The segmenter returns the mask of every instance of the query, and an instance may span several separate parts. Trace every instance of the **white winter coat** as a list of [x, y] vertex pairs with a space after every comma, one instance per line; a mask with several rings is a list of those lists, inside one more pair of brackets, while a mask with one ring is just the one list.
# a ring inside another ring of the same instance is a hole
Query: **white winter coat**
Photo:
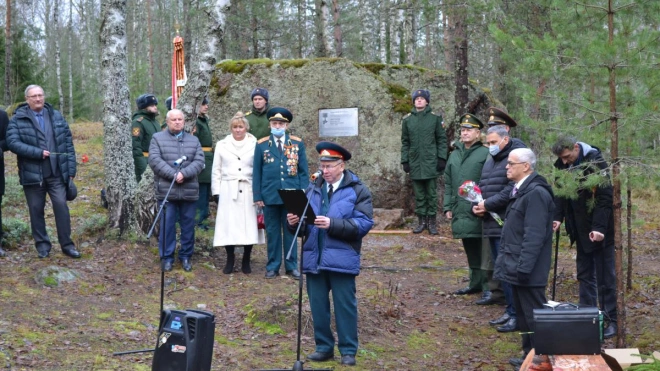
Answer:
[[254, 152], [256, 144], [256, 138], [251, 134], [247, 133], [243, 141], [235, 141], [231, 134], [216, 143], [212, 172], [211, 191], [213, 195], [219, 195], [219, 200], [213, 246], [248, 245], [261, 244], [265, 243], [264, 230], [257, 230], [256, 207], [253, 203], [252, 181]]

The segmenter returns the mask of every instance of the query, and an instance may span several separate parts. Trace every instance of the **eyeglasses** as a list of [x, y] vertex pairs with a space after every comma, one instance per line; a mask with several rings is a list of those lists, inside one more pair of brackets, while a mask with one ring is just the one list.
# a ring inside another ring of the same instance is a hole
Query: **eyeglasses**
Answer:
[[509, 161], [505, 164], [510, 167], [515, 165], [527, 163], [525, 162], [513, 162]]
[[44, 97], [44, 94], [33, 94], [35, 95], [27, 96], [27, 98], [35, 99], [42, 98]]
[[344, 163], [343, 162], [343, 161], [333, 165], [319, 165], [319, 169], [324, 170], [322, 171], [333, 169], [338, 166]]

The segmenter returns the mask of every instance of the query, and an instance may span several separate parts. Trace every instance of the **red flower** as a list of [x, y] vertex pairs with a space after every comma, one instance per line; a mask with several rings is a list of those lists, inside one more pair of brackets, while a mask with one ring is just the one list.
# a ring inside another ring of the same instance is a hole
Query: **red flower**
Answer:
[[85, 163], [89, 162], [89, 157], [86, 155], [82, 155], [82, 162]]

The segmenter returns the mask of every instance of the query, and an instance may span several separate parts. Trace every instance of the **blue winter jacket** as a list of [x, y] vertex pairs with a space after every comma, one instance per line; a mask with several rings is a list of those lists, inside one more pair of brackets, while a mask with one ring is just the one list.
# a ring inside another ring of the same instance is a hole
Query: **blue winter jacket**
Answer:
[[[315, 274], [322, 270], [358, 275], [360, 271], [360, 254], [362, 239], [373, 226], [373, 210], [371, 194], [367, 188], [354, 173], [345, 169], [343, 180], [332, 196], [326, 216], [331, 219], [330, 228], [325, 230], [317, 228], [311, 222], [306, 225], [306, 241], [303, 247], [303, 273], [310, 273]], [[309, 185], [306, 192], [313, 210], [317, 215], [321, 215], [323, 198], [322, 187], [326, 186], [325, 182], [321, 176], [315, 181]], [[319, 233], [324, 233], [322, 246], [319, 246]]]

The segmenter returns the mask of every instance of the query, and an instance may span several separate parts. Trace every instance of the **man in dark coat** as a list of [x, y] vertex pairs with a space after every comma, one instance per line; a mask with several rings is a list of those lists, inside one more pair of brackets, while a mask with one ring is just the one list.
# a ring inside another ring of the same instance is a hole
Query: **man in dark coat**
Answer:
[[[506, 163], [510, 152], [516, 148], [527, 148], [520, 140], [510, 137], [508, 130], [502, 125], [491, 125], [487, 132], [486, 139], [490, 155], [482, 170], [481, 179], [479, 184], [484, 200], [472, 209], [474, 213], [483, 217], [483, 237], [489, 240], [492, 262], [496, 261], [499, 248], [502, 227], [500, 223], [494, 219], [490, 212], [495, 212], [503, 221], [506, 208], [514, 184], [506, 177]], [[492, 296], [475, 302], [481, 305], [493, 304], [497, 302], [496, 293], [503, 294], [506, 302], [505, 313], [500, 317], [488, 322], [492, 325], [498, 325], [497, 332], [511, 332], [517, 329], [516, 315], [512, 297], [512, 290], [509, 284], [505, 282], [500, 282], [491, 278], [489, 285], [494, 292]]]
[[59, 244], [64, 254], [73, 258], [80, 258], [81, 254], [76, 248], [71, 238], [71, 229], [69, 209], [67, 205], [67, 191], [76, 173], [76, 157], [71, 132], [68, 124], [59, 111], [46, 103], [43, 89], [37, 85], [29, 85], [24, 92], [27, 103], [19, 105], [10, 121], [7, 131], [7, 142], [9, 149], [17, 155], [20, 183], [23, 187], [29, 211], [32, 233], [39, 258], [45, 258], [49, 256], [52, 245], [46, 229], [45, 212], [46, 193], [50, 197], [55, 217]]
[[405, 172], [410, 174], [415, 195], [415, 211], [419, 220], [418, 225], [412, 232], [421, 234], [427, 226], [430, 234], [437, 235], [436, 217], [438, 204], [437, 195], [437, 177], [442, 175], [447, 163], [447, 137], [444, 129], [442, 116], [433, 112], [429, 105], [430, 99], [430, 91], [421, 89], [413, 91], [412, 98], [414, 107], [411, 113], [405, 116], [402, 121], [401, 144], [401, 162]]
[[136, 102], [138, 110], [132, 115], [132, 152], [134, 161], [136, 180], [139, 183], [143, 174], [146, 169], [148, 161], [150, 143], [153, 135], [161, 130], [161, 126], [157, 122], [156, 117], [158, 114], [158, 110], [157, 106], [158, 102], [157, 98], [152, 94], [143, 94], [137, 98]]
[[3, 234], [2, 223], [2, 198], [4, 194], [5, 188], [4, 156], [4, 152], [8, 150], [6, 139], [6, 134], [7, 128], [9, 121], [7, 113], [4, 110], [0, 109], [0, 149], [1, 147], [0, 156], [0, 171], [2, 175], [0, 182], [0, 257], [6, 256], [6, 253], [2, 247]]
[[[316, 215], [316, 219], [307, 223], [302, 233], [306, 234], [302, 266], [307, 279], [307, 288], [314, 328], [316, 350], [306, 358], [313, 361], [327, 361], [334, 357], [335, 339], [331, 328], [330, 291], [332, 292], [338, 340], [338, 348], [341, 354], [341, 365], [356, 365], [355, 355], [358, 349], [358, 317], [355, 279], [360, 271], [360, 254], [362, 239], [374, 225], [371, 193], [355, 174], [345, 168], [345, 164], [351, 157], [351, 152], [332, 142], [319, 142], [316, 147], [321, 164], [322, 176], [309, 185], [307, 192], [311, 207]], [[300, 218], [294, 214], [287, 214], [288, 227], [294, 230]]]
[[149, 150], [149, 164], [154, 174], [154, 189], [159, 202], [163, 201], [168, 191], [172, 185], [161, 221], [159, 241], [159, 249], [162, 267], [162, 271], [171, 271], [174, 259], [176, 244], [176, 223], [178, 220], [181, 230], [180, 238], [181, 246], [178, 256], [184, 270], [188, 272], [192, 270], [191, 258], [194, 251], [196, 202], [199, 196], [198, 176], [204, 167], [204, 155], [198, 139], [194, 136], [183, 131], [184, 125], [184, 117], [182, 111], [174, 109], [167, 113], [166, 119], [168, 128], [153, 135]]
[[467, 287], [455, 291], [456, 296], [483, 292], [484, 297], [489, 295], [486, 271], [482, 269], [482, 220], [472, 213], [472, 203], [459, 196], [458, 189], [466, 181], [472, 181], [478, 184], [480, 179], [482, 169], [488, 155], [488, 150], [480, 140], [481, 131], [483, 124], [477, 117], [471, 114], [465, 114], [460, 118], [461, 136], [461, 142], [456, 144], [456, 149], [450, 154], [444, 174], [445, 182], [445, 190], [443, 210], [447, 219], [451, 220], [452, 233], [454, 238], [461, 239], [466, 254], [470, 272], [470, 281]]
[[213, 150], [213, 137], [210, 129], [208, 116], [207, 115], [209, 102], [207, 97], [204, 97], [199, 109], [197, 120], [193, 133], [199, 140], [204, 153], [205, 163], [205, 167], [198, 176], [199, 188], [199, 198], [197, 202], [197, 227], [208, 230], [208, 226], [205, 222], [209, 215], [209, 200], [211, 193], [211, 178], [214, 155]]
[[[552, 220], [554, 212], [553, 192], [546, 180], [534, 170], [536, 163], [536, 157], [530, 149], [523, 148], [510, 151], [506, 166], [508, 179], [515, 182], [505, 216], [499, 252], [495, 265], [495, 278], [511, 284], [519, 329], [522, 335], [522, 346], [525, 356], [533, 347], [533, 309], [540, 309], [547, 302], [545, 294], [552, 256]], [[522, 365], [522, 358], [511, 358], [510, 363], [516, 366]]]
[[270, 136], [270, 127], [267, 115], [269, 108], [269, 93], [267, 89], [259, 87], [252, 89], [251, 95], [252, 107], [245, 114], [246, 119], [248, 120], [250, 133], [255, 136], [258, 140], [262, 138]]
[[271, 107], [267, 113], [271, 130], [271, 135], [259, 139], [255, 148], [252, 185], [253, 189], [253, 198], [256, 205], [263, 208], [267, 237], [267, 244], [268, 258], [265, 277], [269, 279], [277, 277], [283, 260], [293, 244], [292, 254], [289, 259], [284, 259], [285, 273], [295, 279], [300, 279], [300, 273], [297, 266], [297, 244], [287, 226], [286, 215], [287, 211], [278, 192], [281, 189], [306, 189], [309, 183], [308, 166], [304, 142], [300, 137], [289, 135], [286, 131], [294, 117], [288, 109], [281, 107]]
[[576, 198], [555, 197], [556, 209], [553, 226], [555, 230], [559, 230], [561, 223], [566, 220], [566, 229], [572, 242], [576, 242], [577, 248], [576, 262], [580, 304], [591, 306], [599, 306], [610, 323], [603, 333], [603, 338], [611, 338], [617, 334], [616, 287], [614, 240], [613, 193], [608, 173], [608, 166], [599, 149], [570, 137], [564, 137], [559, 139], [552, 148], [553, 153], [559, 157], [554, 164], [555, 168], [574, 172], [576, 177], [583, 179], [590, 176], [602, 176], [601, 185], [592, 188], [578, 187]]

